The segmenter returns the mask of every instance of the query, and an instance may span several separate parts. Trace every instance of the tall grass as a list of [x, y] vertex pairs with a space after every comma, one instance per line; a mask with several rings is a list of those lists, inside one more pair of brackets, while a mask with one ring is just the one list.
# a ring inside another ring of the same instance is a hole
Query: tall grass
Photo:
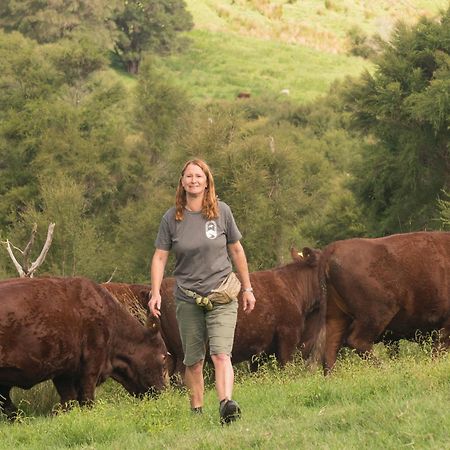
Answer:
[[144, 448], [197, 449], [248, 448], [392, 449], [403, 448], [438, 449], [449, 448], [450, 416], [448, 405], [450, 394], [450, 358], [448, 354], [433, 356], [428, 346], [406, 343], [400, 346], [398, 357], [391, 359], [383, 345], [376, 348], [377, 359], [363, 360], [350, 352], [343, 353], [332, 376], [324, 378], [320, 371], [309, 372], [300, 359], [281, 371], [271, 360], [257, 374], [250, 374], [243, 366], [237, 370], [235, 396], [242, 407], [243, 415], [241, 420], [227, 427], [221, 427], [218, 422], [218, 405], [212, 384], [208, 382], [203, 416], [194, 416], [190, 413], [185, 392], [171, 388], [156, 399], [137, 400], [130, 397], [115, 383], [107, 383], [98, 389], [97, 401], [92, 409], [76, 409], [50, 417], [41, 413], [23, 417], [19, 423], [0, 422], [0, 448], [20, 448], [47, 449], [51, 448], [140, 449]]

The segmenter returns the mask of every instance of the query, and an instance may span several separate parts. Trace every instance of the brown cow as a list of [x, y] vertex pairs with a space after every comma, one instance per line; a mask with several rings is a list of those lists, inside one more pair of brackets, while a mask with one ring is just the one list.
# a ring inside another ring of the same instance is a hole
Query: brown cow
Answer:
[[166, 348], [156, 325], [147, 329], [141, 324], [105, 290], [90, 280], [83, 278], [50, 278], [24, 279], [3, 280], [0, 285], [0, 408], [11, 418], [17, 410], [10, 398], [10, 389], [15, 386], [26, 389], [51, 378], [61, 398], [61, 403], [66, 406], [72, 400], [76, 400], [81, 404], [91, 403], [94, 399], [95, 387], [110, 377], [122, 384], [132, 395], [141, 395], [152, 389], [159, 391], [165, 387], [164, 377]]
[[[304, 357], [309, 356], [312, 351], [320, 330], [318, 317], [320, 293], [318, 284], [317, 269], [314, 264], [317, 258], [300, 260], [278, 268], [251, 273], [250, 277], [257, 302], [255, 309], [251, 314], [244, 314], [241, 308], [239, 309], [232, 355], [232, 360], [234, 364], [249, 360], [253, 371], [257, 366], [257, 362], [252, 362], [255, 356], [263, 353], [274, 354], [281, 366], [291, 360], [296, 349], [301, 348]], [[183, 353], [176, 319], [174, 295], [175, 278], [165, 278], [161, 286], [161, 328], [168, 350], [171, 354], [176, 372], [184, 374]], [[145, 292], [145, 285], [126, 285], [109, 282], [105, 287], [117, 296], [128, 286], [147, 304], [150, 287]], [[309, 301], [304, 300], [308, 295]]]
[[320, 276], [326, 297], [326, 338], [323, 363], [326, 374], [334, 366], [339, 349], [345, 344], [355, 349], [362, 354], [370, 351], [373, 344], [381, 339], [386, 331], [390, 332], [390, 339], [413, 338], [417, 331], [428, 332], [435, 330], [440, 331], [441, 337], [440, 343], [448, 348], [450, 344], [450, 233], [440, 232], [417, 232], [372, 239], [352, 239], [334, 242], [325, 248], [320, 259]]
[[[177, 373], [184, 374], [183, 353], [181, 342], [179, 335], [175, 312], [175, 305], [171, 296], [169, 301], [163, 303], [161, 307], [162, 313], [160, 324], [160, 330], [168, 351], [167, 365], [169, 377]], [[117, 300], [123, 304], [128, 304], [130, 297], [138, 300], [140, 304], [148, 311], [148, 303], [151, 291], [151, 286], [143, 284], [135, 284], [108, 282], [101, 285], [109, 291]], [[169, 281], [163, 283], [162, 290], [164, 293], [167, 288], [173, 293], [173, 287], [174, 279], [168, 279]]]

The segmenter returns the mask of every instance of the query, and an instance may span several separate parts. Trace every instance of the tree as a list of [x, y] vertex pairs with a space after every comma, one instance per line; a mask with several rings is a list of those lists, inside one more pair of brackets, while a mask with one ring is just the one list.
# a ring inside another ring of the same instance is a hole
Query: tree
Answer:
[[193, 107], [189, 102], [186, 93], [175, 84], [162, 70], [158, 68], [156, 58], [148, 57], [143, 62], [135, 93], [135, 99], [134, 120], [136, 131], [140, 134], [143, 148], [147, 156], [148, 161], [153, 165], [159, 162], [167, 146], [168, 141], [178, 127], [184, 116], [190, 112]]
[[[286, 120], [281, 110], [277, 115], [271, 115], [275, 107], [273, 102], [267, 101], [263, 106], [260, 100], [250, 100], [246, 104], [231, 102], [216, 102], [197, 108], [191, 115], [191, 121], [178, 128], [178, 135], [174, 137], [174, 144], [171, 148], [166, 173], [177, 173], [185, 160], [194, 156], [204, 158], [210, 165], [215, 175], [216, 190], [220, 198], [230, 205], [242, 234], [251, 270], [259, 270], [275, 266], [289, 259], [289, 246], [316, 245], [332, 239], [335, 228], [325, 235], [318, 232], [317, 225], [330, 199], [347, 194], [345, 215], [335, 209], [335, 215], [327, 214], [327, 219], [335, 222], [340, 219], [340, 236], [347, 237], [357, 229], [357, 212], [351, 193], [336, 180], [340, 175], [334, 164], [327, 157], [328, 144], [319, 141], [311, 130], [298, 127]], [[346, 227], [351, 222], [353, 227]]]
[[[106, 78], [95, 70], [100, 65], [96, 51], [80, 53], [70, 44], [66, 47], [64, 41], [40, 46], [17, 33], [10, 34], [0, 33], [0, 56], [4, 65], [0, 77], [0, 189], [0, 227], [7, 228], [18, 220], [25, 204], [39, 201], [38, 176], [50, 176], [59, 170], [70, 173], [75, 180], [85, 186], [91, 215], [111, 213], [111, 221], [121, 201], [125, 203], [129, 189], [121, 189], [135, 161], [128, 147], [124, 145], [127, 123], [126, 91], [120, 82]], [[68, 64], [63, 64], [67, 55], [72, 55]]]
[[348, 83], [343, 99], [353, 116], [353, 126], [367, 137], [360, 162], [356, 165], [353, 189], [362, 204], [372, 233], [382, 234], [436, 227], [438, 214], [436, 200], [442, 188], [448, 190], [450, 185], [450, 64], [450, 8], [438, 21], [424, 18], [412, 29], [400, 23], [390, 44], [386, 44], [377, 62], [377, 69], [373, 75], [366, 73], [356, 82]]
[[140, 61], [144, 52], [151, 52], [163, 54], [168, 53], [179, 47], [181, 42], [179, 36], [180, 32], [190, 30], [193, 26], [192, 16], [186, 9], [184, 0], [124, 0], [123, 6], [114, 16], [114, 21], [117, 27], [119, 34], [115, 44], [115, 52], [121, 60], [129, 73], [138, 74]]
[[[42, 265], [44, 261], [52, 242], [55, 223], [51, 223], [48, 228], [47, 238], [43, 247], [37, 259], [32, 264], [30, 261], [30, 253], [32, 249], [37, 231], [37, 224], [34, 224], [30, 239], [23, 251], [16, 246], [12, 246], [8, 239], [4, 243], [6, 246], [7, 251], [17, 270], [21, 278], [27, 277], [31, 278], [34, 276], [34, 272]], [[17, 260], [12, 247], [20, 252], [22, 256], [22, 264]]]
[[85, 33], [92, 34], [92, 41], [101, 42], [105, 47], [110, 38], [111, 27], [113, 23], [109, 20], [117, 0], [62, 0], [49, 2], [44, 0], [1, 0], [0, 5], [0, 26], [7, 31], [18, 31], [24, 35], [41, 43], [55, 42], [60, 39]]
[[95, 221], [89, 214], [89, 206], [85, 193], [85, 188], [74, 180], [69, 174], [62, 172], [54, 172], [48, 177], [40, 177], [39, 192], [41, 200], [37, 207], [32, 203], [28, 204], [21, 216], [21, 221], [16, 223], [11, 232], [18, 237], [24, 236], [32, 224], [37, 224], [40, 229], [51, 221], [57, 222], [57, 231], [53, 238], [51, 249], [42, 267], [46, 272], [53, 275], [70, 276], [83, 275], [99, 280], [106, 280], [109, 275], [114, 270], [115, 262], [112, 258], [104, 238], [97, 229]]

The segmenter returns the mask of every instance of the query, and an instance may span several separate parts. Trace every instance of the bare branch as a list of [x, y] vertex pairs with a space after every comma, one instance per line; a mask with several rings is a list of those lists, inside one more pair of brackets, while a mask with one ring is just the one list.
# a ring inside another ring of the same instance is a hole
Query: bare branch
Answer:
[[32, 264], [30, 268], [27, 272], [27, 276], [32, 277], [34, 272], [44, 261], [51, 244], [53, 236], [53, 232], [55, 225], [55, 223], [50, 223], [48, 229], [48, 231], [46, 241], [42, 250], [39, 256]]
[[23, 252], [22, 251], [23, 257], [23, 266], [26, 272], [28, 272], [30, 266], [29, 261], [30, 263], [30, 255], [31, 247], [33, 246], [35, 238], [37, 231], [37, 223], [34, 223], [30, 239]]
[[6, 246], [8, 253], [14, 264], [21, 278], [26, 277], [26, 273], [23, 270], [21, 266], [18, 262], [13, 253], [9, 240], [6, 240], [7, 241], [2, 243], [6, 244]]
[[106, 282], [106, 283], [110, 283], [112, 280], [115, 273], [117, 269], [117, 268], [116, 266], [110, 277]]
[[18, 247], [11, 243], [10, 242], [11, 247], [16, 250], [19, 251], [23, 256], [23, 250], [22, 252], [21, 248]]

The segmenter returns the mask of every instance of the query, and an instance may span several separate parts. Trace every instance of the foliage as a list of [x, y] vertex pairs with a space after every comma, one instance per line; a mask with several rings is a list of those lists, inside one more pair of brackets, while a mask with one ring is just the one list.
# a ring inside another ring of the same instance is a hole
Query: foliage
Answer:
[[93, 40], [100, 41], [106, 44], [111, 30], [108, 19], [115, 2], [110, 0], [63, 0], [50, 2], [39, 0], [23, 0], [19, 1], [9, 0], [3, 0], [0, 4], [0, 27], [8, 31], [19, 31], [24, 35], [41, 43], [54, 42], [63, 38], [77, 36], [87, 33], [91, 34]]
[[134, 114], [136, 131], [141, 135], [142, 145], [151, 164], [155, 164], [160, 161], [169, 141], [185, 115], [191, 113], [192, 107], [185, 91], [177, 86], [172, 78], [168, 76], [166, 72], [158, 66], [157, 62], [151, 55], [147, 55], [143, 62], [135, 92], [135, 103]]
[[[341, 55], [326, 55], [277, 42], [262, 43], [248, 37], [226, 40], [226, 33], [213, 35], [197, 30], [190, 33], [195, 42], [186, 54], [162, 58], [146, 52], [139, 76], [131, 81], [107, 69], [102, 42], [93, 42], [89, 31], [71, 34], [42, 45], [15, 32], [0, 32], [0, 56], [4, 67], [0, 75], [0, 233], [19, 246], [28, 238], [32, 223], [38, 222], [42, 242], [49, 221], [56, 221], [54, 242], [41, 273], [82, 274], [104, 282], [114, 272], [115, 281], [147, 281], [153, 241], [163, 212], [172, 205], [179, 171], [186, 158], [197, 155], [206, 159], [214, 171], [219, 196], [231, 206], [241, 231], [252, 271], [275, 266], [289, 259], [289, 245], [323, 246], [336, 239], [387, 232], [389, 223], [397, 223], [400, 212], [419, 218], [422, 224], [439, 226], [436, 198], [443, 186], [446, 146], [434, 147], [434, 142], [445, 143], [448, 108], [445, 95], [448, 78], [447, 55], [442, 49], [445, 35], [440, 22], [424, 21], [413, 31], [401, 26], [396, 40], [385, 48], [374, 75], [334, 83], [326, 96], [322, 96], [333, 79], [345, 73], [360, 73], [362, 60]], [[16, 274], [4, 250], [0, 254], [0, 278]], [[244, 100], [234, 99], [238, 91], [250, 89], [251, 97]], [[412, 60], [422, 67], [417, 76], [407, 67]], [[253, 2], [251, 7], [262, 12], [270, 4]], [[418, 187], [412, 196], [402, 185], [414, 185]], [[413, 227], [402, 217], [402, 229]], [[416, 162], [425, 161], [427, 165], [419, 170]], [[370, 197], [373, 184], [377, 202]], [[407, 177], [420, 173], [419, 181]], [[440, 216], [446, 218], [445, 202]], [[201, 73], [213, 74], [207, 81]], [[288, 86], [288, 95], [279, 92]]]
[[422, 19], [413, 29], [400, 24], [390, 44], [386, 46], [377, 63], [377, 69], [374, 75], [367, 73], [357, 81], [348, 84], [344, 100], [354, 119], [353, 126], [368, 136], [361, 158], [355, 169], [354, 190], [367, 215], [373, 232], [383, 234], [437, 227], [437, 198], [440, 191], [449, 188], [450, 172], [450, 128], [449, 124], [450, 112], [449, 92], [450, 84], [450, 38], [449, 31], [450, 9], [437, 21]]
[[382, 42], [380, 36], [369, 37], [357, 26], [355, 26], [348, 31], [348, 35], [350, 42], [350, 54], [356, 56], [360, 56], [367, 59], [373, 59], [379, 52], [380, 43]]
[[115, 43], [115, 51], [129, 72], [134, 74], [138, 71], [143, 52], [169, 53], [178, 47], [181, 42], [178, 34], [183, 31], [189, 31], [193, 26], [192, 17], [185, 7], [184, 0], [124, 0], [121, 8], [115, 14], [113, 18], [118, 30], [118, 37]]
[[[38, 224], [38, 229], [43, 230], [52, 222], [56, 223], [54, 235], [51, 248], [43, 265], [39, 272], [59, 276], [67, 276], [84, 275], [100, 280], [106, 280], [108, 275], [113, 272], [113, 266], [105, 240], [97, 231], [93, 219], [87, 216], [88, 207], [83, 186], [74, 181], [68, 174], [58, 173], [53, 173], [49, 178], [41, 177], [40, 184], [40, 191], [42, 198], [42, 202], [36, 210], [32, 204], [24, 210], [20, 227], [15, 228], [17, 239], [24, 238], [31, 228], [33, 223]], [[37, 252], [42, 248], [45, 233], [41, 233], [40, 238], [35, 244]]]
[[[438, 200], [438, 204], [440, 212], [440, 217], [442, 224], [443, 228], [450, 231], [450, 195], [448, 194], [444, 191], [443, 194], [444, 198], [441, 198]], [[445, 200], [448, 198], [449, 200]]]
[[[236, 102], [212, 102], [197, 111], [174, 138], [174, 147], [170, 152], [170, 167], [172, 173], [176, 173], [187, 158], [198, 156], [207, 160], [215, 173], [216, 189], [220, 198], [230, 205], [243, 236], [244, 245], [249, 255], [251, 270], [259, 270], [285, 262], [291, 245], [314, 245], [331, 242], [338, 226], [335, 218], [342, 217], [340, 235], [348, 237], [354, 229], [347, 227], [346, 213], [356, 222], [355, 216], [349, 211], [355, 205], [350, 201], [351, 194], [343, 183], [337, 181], [342, 170], [329, 156], [333, 148], [348, 145], [347, 138], [342, 138], [339, 143], [329, 135], [329, 142], [321, 141], [308, 127], [300, 128], [289, 121], [294, 108], [287, 102], [278, 102], [272, 98]], [[335, 230], [320, 233], [310, 224], [317, 224], [332, 196], [346, 195], [350, 206], [344, 211], [334, 210], [330, 219], [336, 223]]]

